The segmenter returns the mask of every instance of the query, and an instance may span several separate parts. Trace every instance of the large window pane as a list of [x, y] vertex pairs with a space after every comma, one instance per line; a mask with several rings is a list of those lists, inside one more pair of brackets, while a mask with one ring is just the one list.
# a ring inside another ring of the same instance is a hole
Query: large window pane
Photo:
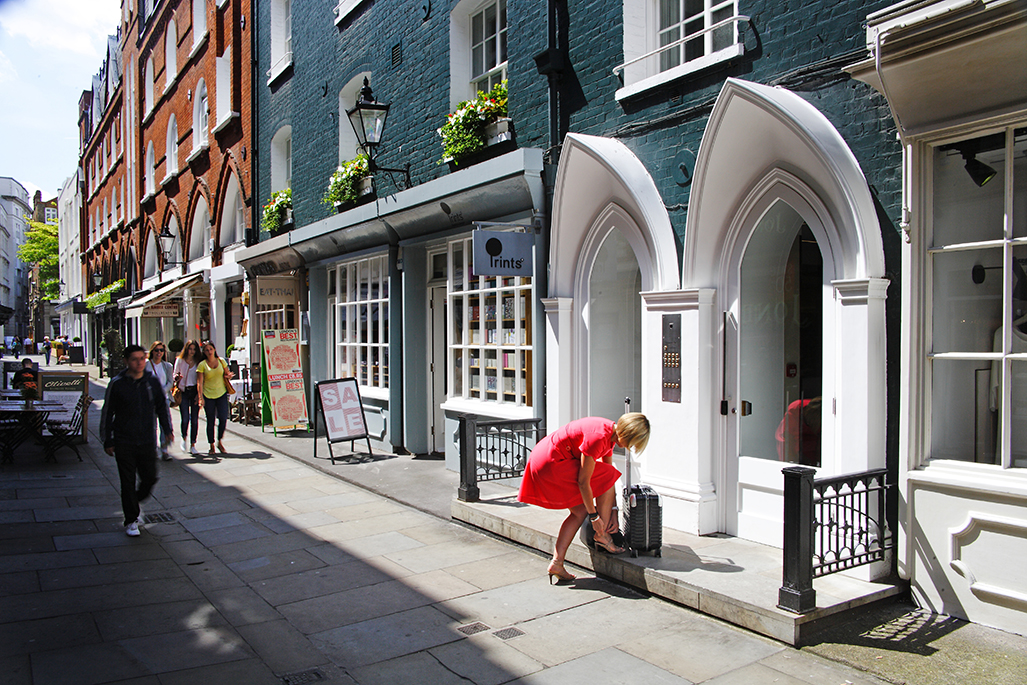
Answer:
[[1002, 248], [983, 249], [934, 254], [933, 353], [959, 352], [970, 353], [993, 351], [994, 332], [1002, 325]]
[[1000, 133], [942, 146], [934, 151], [934, 206], [933, 210], [934, 246], [940, 246], [988, 240], [998, 240], [1003, 238], [1005, 171], [1005, 135]]
[[933, 378], [931, 430], [932, 443], [931, 456], [935, 459], [948, 459], [992, 464], [996, 462], [996, 413], [991, 411], [990, 404], [992, 365], [986, 361], [935, 359], [932, 364]]
[[[1022, 468], [1027, 467], [1027, 360], [1016, 360], [1011, 363], [1010, 386], [1010, 403], [1011, 465]], [[1021, 329], [1019, 337], [1020, 344], [1027, 352], [1027, 333]]]
[[1013, 155], [1014, 163], [1013, 228], [1013, 237], [1022, 238], [1027, 237], [1027, 128], [1018, 128], [1014, 133], [1014, 151]]

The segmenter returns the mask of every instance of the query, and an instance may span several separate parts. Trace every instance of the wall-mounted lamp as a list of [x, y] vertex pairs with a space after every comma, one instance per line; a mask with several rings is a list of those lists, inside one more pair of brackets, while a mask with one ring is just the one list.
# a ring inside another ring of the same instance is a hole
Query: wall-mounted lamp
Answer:
[[102, 287], [103, 281], [103, 277], [101, 273], [97, 272], [92, 274], [92, 282], [94, 290], [98, 290]]
[[965, 151], [961, 152], [965, 161], [965, 169], [973, 181], [978, 187], [982, 187], [993, 178], [997, 175], [997, 171], [993, 168], [977, 159], [974, 152]]
[[162, 260], [164, 267], [179, 265], [184, 264], [184, 262], [176, 261], [172, 261], [172, 251], [174, 247], [174, 243], [176, 236], [170, 232], [166, 225], [157, 236], [160, 243]]
[[403, 169], [391, 169], [378, 166], [374, 159], [375, 152], [381, 141], [390, 105], [377, 102], [369, 85], [369, 80], [365, 76], [358, 100], [353, 108], [346, 112], [361, 147], [367, 155], [369, 171], [372, 176], [378, 171], [383, 171], [390, 174], [395, 173], [404, 173], [407, 188], [411, 188], [410, 166], [409, 162]]

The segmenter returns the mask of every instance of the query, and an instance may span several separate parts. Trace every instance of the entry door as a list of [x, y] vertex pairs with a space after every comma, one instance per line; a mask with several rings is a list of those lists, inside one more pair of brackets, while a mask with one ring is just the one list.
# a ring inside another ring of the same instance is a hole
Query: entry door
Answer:
[[429, 432], [428, 441], [429, 449], [436, 453], [444, 453], [445, 449], [444, 431], [445, 417], [441, 407], [447, 398], [446, 377], [447, 344], [446, 335], [446, 295], [447, 291], [445, 286], [429, 287], [429, 323], [430, 339], [428, 379], [431, 402], [431, 412], [428, 428]]
[[783, 479], [780, 469], [789, 464], [821, 466], [821, 402], [823, 363], [823, 314], [830, 287], [825, 281], [822, 254], [813, 233], [791, 206], [779, 200], [760, 222], [747, 244], [739, 271], [738, 300], [729, 321], [728, 336], [735, 338], [734, 373], [737, 400], [731, 403], [729, 444], [733, 442], [734, 475], [734, 511], [728, 515], [728, 533], [778, 547], [782, 541]]

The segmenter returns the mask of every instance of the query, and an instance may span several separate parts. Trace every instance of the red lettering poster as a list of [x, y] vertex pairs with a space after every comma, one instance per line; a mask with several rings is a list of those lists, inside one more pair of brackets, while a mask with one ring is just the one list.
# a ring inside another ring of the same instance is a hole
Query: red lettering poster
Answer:
[[347, 378], [320, 382], [316, 385], [323, 412], [329, 442], [360, 439], [368, 436], [356, 378]]
[[272, 409], [272, 424], [275, 429], [307, 425], [309, 418], [303, 380], [303, 372], [300, 354], [298, 329], [285, 329], [283, 330], [263, 330], [262, 335], [262, 346], [267, 371], [268, 387]]

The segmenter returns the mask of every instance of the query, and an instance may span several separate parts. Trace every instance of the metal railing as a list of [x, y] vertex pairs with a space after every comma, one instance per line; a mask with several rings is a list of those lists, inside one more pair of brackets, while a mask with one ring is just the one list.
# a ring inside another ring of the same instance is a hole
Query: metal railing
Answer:
[[812, 585], [813, 578], [872, 563], [885, 560], [887, 552], [895, 548], [895, 540], [887, 519], [888, 499], [895, 486], [887, 482], [887, 469], [876, 469], [850, 475], [814, 480], [815, 469], [797, 466], [784, 468], [784, 510], [783, 583], [779, 593], [779, 608], [803, 614], [816, 608], [816, 595]]
[[662, 46], [614, 67], [612, 71], [614, 75], [620, 77], [623, 70], [632, 65], [683, 45], [692, 40], [703, 37], [707, 34], [733, 23], [750, 22], [750, 17], [746, 15], [734, 15], [734, 16], [724, 19], [691, 34], [689, 34], [666, 45]]
[[542, 418], [518, 420], [493, 420], [479, 421], [477, 416], [465, 414], [459, 417], [460, 453], [460, 467], [461, 481], [458, 491], [458, 498], [463, 501], [473, 502], [478, 501], [480, 494], [477, 482], [520, 477], [523, 473], [528, 458], [536, 443], [545, 436], [545, 430], [542, 426]]

